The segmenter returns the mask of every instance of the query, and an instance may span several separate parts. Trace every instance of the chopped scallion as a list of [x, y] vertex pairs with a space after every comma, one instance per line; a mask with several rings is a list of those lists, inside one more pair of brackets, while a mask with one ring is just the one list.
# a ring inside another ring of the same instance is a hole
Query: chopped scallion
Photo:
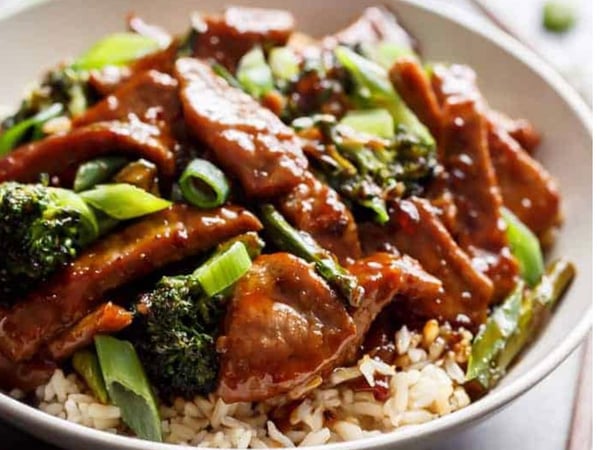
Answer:
[[200, 283], [203, 289], [209, 297], [213, 296], [221, 292], [233, 284], [238, 280], [248, 271], [252, 264], [252, 261], [243, 242], [238, 241], [222, 252], [217, 253], [216, 255], [208, 260], [191, 275]]
[[300, 67], [298, 59], [294, 53], [294, 51], [288, 47], [274, 47], [269, 53], [269, 65], [274, 76], [285, 81], [290, 81], [295, 79], [300, 73]]
[[263, 51], [260, 47], [255, 47], [243, 56], [240, 61], [237, 70], [236, 77], [243, 89], [255, 98], [259, 98], [274, 88], [274, 84], [271, 69], [267, 63], [264, 56]]
[[179, 180], [179, 186], [184, 198], [190, 203], [200, 208], [212, 208], [220, 206], [225, 203], [229, 194], [229, 185], [226, 176], [219, 168], [209, 161], [201, 159], [194, 159], [188, 165], [183, 172]]
[[79, 350], [72, 356], [72, 365], [76, 372], [83, 378], [90, 389], [96, 397], [103, 403], [108, 403], [108, 394], [102, 374], [97, 356], [89, 350]]
[[161, 47], [160, 43], [153, 39], [131, 32], [122, 32], [109, 35], [97, 42], [85, 53], [81, 56], [71, 66], [77, 70], [85, 70], [100, 69], [108, 65], [121, 66], [152, 52], [159, 50]]
[[99, 362], [109, 395], [112, 402], [121, 409], [121, 416], [124, 422], [141, 438], [161, 442], [162, 438], [160, 419], [156, 400], [144, 370], [133, 346], [127, 341], [120, 340], [111, 336], [97, 335], [94, 339]]
[[4, 155], [17, 146], [24, 139], [28, 132], [38, 129], [39, 130], [44, 123], [51, 119], [60, 115], [63, 111], [63, 107], [60, 103], [55, 103], [33, 116], [18, 123], [0, 134], [0, 156]]
[[106, 181], [125, 165], [128, 161], [127, 158], [118, 156], [108, 156], [91, 160], [80, 165], [76, 173], [74, 184], [74, 190], [77, 192], [88, 190], [96, 185]]
[[543, 256], [539, 240], [529, 229], [526, 225], [519, 220], [511, 211], [506, 208], [502, 208], [501, 213], [507, 227], [506, 232], [508, 241], [512, 252], [519, 263], [521, 275], [530, 287], [535, 285], [540, 279], [544, 272], [544, 267]]
[[374, 44], [365, 44], [361, 45], [361, 51], [364, 56], [378, 64], [388, 71], [398, 58], [405, 56], [414, 56], [415, 54], [411, 48], [399, 45], [397, 43], [386, 41], [385, 41]]
[[123, 183], [115, 184], [98, 185], [94, 189], [82, 192], [79, 194], [84, 200], [95, 208], [103, 212], [114, 219], [123, 220], [131, 219], [153, 213], [164, 209], [170, 206], [171, 202], [151, 194], [135, 186]]

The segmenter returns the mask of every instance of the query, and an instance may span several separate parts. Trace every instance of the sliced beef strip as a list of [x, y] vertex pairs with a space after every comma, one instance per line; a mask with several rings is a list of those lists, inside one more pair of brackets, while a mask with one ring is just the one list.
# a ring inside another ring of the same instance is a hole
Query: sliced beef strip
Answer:
[[60, 178], [65, 176], [81, 163], [100, 156], [111, 154], [121, 154], [144, 158], [156, 164], [162, 176], [169, 180], [175, 173], [175, 159], [170, 147], [173, 143], [155, 126], [143, 123], [133, 117], [130, 122], [101, 122], [75, 129], [65, 134], [56, 135], [19, 147], [0, 160], [0, 181], [36, 182], [42, 172]]
[[383, 309], [394, 300], [400, 298], [399, 302], [409, 298], [414, 302], [434, 302], [442, 296], [444, 292], [441, 281], [423, 270], [418, 261], [406, 255], [401, 256], [380, 252], [359, 260], [348, 266], [348, 270], [358, 278], [360, 284], [365, 290], [364, 299], [359, 307], [352, 310], [351, 314], [357, 329], [356, 336], [346, 348], [343, 360], [338, 362], [342, 364], [353, 364], [359, 356], [359, 351], [364, 339], [372, 324]]
[[354, 218], [346, 205], [341, 199], [337, 192], [324, 183], [320, 181], [311, 174], [307, 174], [306, 179], [300, 183], [286, 196], [281, 199], [279, 206], [282, 213], [295, 227], [310, 234], [321, 246], [335, 254], [342, 263], [359, 258], [361, 253], [356, 224]]
[[241, 57], [255, 46], [259, 45], [265, 48], [285, 45], [295, 26], [294, 17], [288, 12], [283, 10], [241, 7], [235, 7], [228, 7], [222, 15], [207, 15], [203, 17], [195, 17], [193, 25], [198, 34], [193, 51], [193, 56], [202, 59], [211, 59], [225, 66], [233, 74]]
[[491, 157], [488, 143], [487, 122], [488, 109], [475, 83], [475, 73], [467, 66], [451, 66], [448, 68], [436, 66], [433, 87], [442, 106], [442, 120], [438, 145], [439, 160], [445, 170], [444, 176], [456, 207], [456, 225], [453, 231], [459, 245], [469, 253], [473, 259], [475, 266], [488, 275], [494, 283], [494, 301], [500, 300], [506, 296], [515, 285], [519, 271], [518, 264], [510, 252], [500, 212], [503, 202]]
[[383, 253], [375, 254], [350, 265], [349, 270], [357, 276], [365, 291], [365, 298], [360, 307], [347, 312], [339, 298], [316, 273], [311, 265], [287, 253], [259, 256], [251, 269], [238, 284], [226, 318], [225, 333], [216, 343], [221, 355], [221, 368], [217, 393], [227, 402], [238, 401], [259, 401], [288, 392], [318, 377], [326, 377], [335, 366], [355, 362], [362, 340], [381, 309], [397, 296], [409, 296], [416, 301], [437, 298], [442, 290], [440, 281], [425, 272], [415, 260]]
[[220, 353], [220, 372], [217, 393], [225, 402], [258, 401], [288, 392], [296, 386], [300, 386], [329, 368], [341, 355], [345, 346], [356, 334], [355, 325], [337, 295], [306, 261], [286, 253], [278, 253], [261, 256], [255, 260], [249, 272], [238, 282], [227, 313], [224, 335], [218, 338], [217, 348]]
[[430, 131], [435, 138], [439, 140], [442, 117], [442, 111], [430, 81], [422, 66], [415, 56], [405, 56], [399, 58], [389, 70], [389, 77], [395, 89], [406, 103], [419, 119]]
[[207, 250], [219, 242], [245, 232], [260, 230], [261, 224], [252, 214], [240, 208], [228, 207], [207, 211], [202, 211], [180, 204], [149, 216], [101, 240], [86, 250], [71, 264], [59, 272], [46, 284], [17, 303], [0, 318], [0, 351], [13, 360], [19, 361], [31, 357], [41, 346], [88, 314], [109, 291], [141, 278], [170, 263], [179, 261]]
[[51, 377], [57, 367], [54, 362], [35, 359], [30, 361], [18, 362], [13, 362], [0, 353], [0, 388], [8, 391], [16, 388], [26, 392], [32, 391], [39, 386], [45, 384]]
[[103, 100], [95, 105], [73, 120], [73, 125], [77, 127], [97, 122], [127, 119], [131, 113], [144, 121], [150, 123], [159, 123], [164, 122], [170, 124], [183, 116], [178, 94], [178, 85], [177, 80], [167, 74], [153, 70], [138, 73]]
[[74, 352], [91, 344], [95, 335], [102, 333], [115, 333], [125, 328], [130, 325], [133, 319], [133, 314], [121, 307], [110, 302], [101, 305], [89, 314], [84, 317], [69, 329], [60, 334], [48, 344], [46, 349], [41, 351], [44, 354], [49, 354], [52, 360], [60, 360], [71, 356]]
[[485, 321], [488, 307], [493, 291], [492, 281], [475, 268], [469, 256], [459, 247], [441, 221], [435, 210], [426, 199], [411, 198], [406, 200], [396, 200], [390, 206], [390, 221], [385, 227], [369, 223], [360, 225], [361, 243], [366, 254], [381, 251], [408, 255], [416, 259], [427, 272], [442, 281], [443, 293], [437, 298], [429, 301], [406, 299], [412, 311], [421, 316], [464, 325], [474, 330]]
[[342, 44], [351, 46], [361, 44], [372, 44], [382, 42], [394, 43], [413, 50], [416, 46], [416, 43], [412, 36], [408, 33], [400, 26], [395, 17], [390, 11], [382, 7], [368, 7], [363, 12], [353, 23], [331, 36], [324, 38], [322, 42], [325, 47], [333, 47], [338, 44]]
[[[488, 110], [488, 138], [490, 154], [504, 203], [510, 209], [537, 234], [541, 236], [560, 222], [560, 199], [556, 182], [545, 169], [528, 154], [510, 134], [510, 130], [505, 129], [503, 123], [494, 112]], [[436, 66], [433, 72], [432, 83], [439, 100], [443, 102], [448, 98], [454, 96], [479, 96], [475, 74], [468, 66], [454, 65], [449, 67]]]
[[541, 137], [539, 133], [528, 120], [520, 118], [516, 119], [511, 118], [497, 111], [491, 111], [488, 115], [490, 122], [494, 124], [500, 129], [506, 132], [516, 141], [520, 144], [520, 146], [530, 154], [534, 152], [541, 142]]
[[176, 63], [176, 74], [181, 86], [180, 92], [185, 119], [193, 134], [210, 148], [219, 164], [239, 180], [247, 196], [254, 197], [268, 197], [287, 193], [303, 179], [308, 163], [302, 152], [301, 144], [294, 132], [269, 110], [261, 106], [250, 96], [238, 89], [228, 85], [226, 81], [216, 75], [208, 64], [192, 58], [181, 58]]
[[341, 259], [359, 256], [360, 252], [355, 224], [350, 212], [333, 189], [315, 179], [308, 169], [308, 161], [302, 150], [302, 143], [292, 130], [283, 123], [277, 116], [240, 90], [232, 87], [214, 73], [207, 64], [197, 60], [187, 58], [176, 61], [176, 74], [181, 86], [181, 95], [186, 122], [194, 134], [208, 146], [213, 156], [222, 167], [240, 181], [247, 196], [279, 199], [285, 215], [295, 227], [315, 234], [316, 241], [331, 250]]
[[179, 49], [180, 41], [176, 39], [167, 47], [137, 59], [127, 66], [115, 67], [117, 66], [110, 66], [97, 70], [90, 71], [89, 84], [98, 95], [103, 98], [113, 93], [130, 79], [140, 73], [152, 70], [168, 74], [172, 74], [176, 57]]
[[560, 196], [557, 183], [547, 171], [534, 159], [524, 151], [517, 141], [512, 138], [506, 131], [490, 123], [488, 129], [490, 153], [500, 187], [504, 203], [522, 221], [535, 233], [541, 236], [547, 231], [560, 223]]
[[[439, 142], [443, 120], [441, 107], [430, 79], [417, 59], [412, 56], [405, 56], [399, 58], [389, 70], [390, 79], [396, 90], [422, 123], [427, 126], [435, 139]], [[448, 182], [449, 174], [439, 164], [434, 171], [433, 176], [426, 189], [425, 195], [436, 208], [445, 226], [451, 234], [455, 235], [457, 224], [457, 209], [453, 194], [448, 188]]]
[[470, 254], [476, 267], [490, 278], [494, 285], [494, 300], [501, 300], [512, 290], [519, 276], [519, 266], [510, 251], [500, 211], [502, 200], [491, 161], [487, 138], [487, 124], [479, 99], [454, 96], [448, 99], [444, 107], [442, 132], [438, 148], [438, 157], [447, 174], [448, 187], [453, 196], [456, 207], [456, 219], [455, 236], [459, 246]]

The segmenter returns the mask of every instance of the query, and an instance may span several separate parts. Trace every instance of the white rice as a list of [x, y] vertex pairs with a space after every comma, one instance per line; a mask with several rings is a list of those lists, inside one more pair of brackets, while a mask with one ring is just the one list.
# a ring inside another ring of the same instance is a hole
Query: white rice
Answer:
[[[472, 336], [468, 331], [460, 330], [457, 344], [456, 334], [448, 325], [440, 326], [434, 321], [429, 321], [421, 332], [410, 331], [404, 326], [395, 335], [396, 358], [393, 366], [366, 355], [353, 367], [339, 368], [326, 380], [313, 380], [296, 398], [303, 398], [291, 412], [287, 421], [283, 424], [271, 419], [270, 413], [290, 400], [279, 398], [265, 402], [227, 404], [213, 395], [186, 400], [178, 398], [170, 405], [160, 405], [161, 425], [165, 442], [193, 446], [220, 448], [240, 448], [301, 447], [359, 439], [407, 426], [430, 421], [464, 407], [470, 403], [470, 399], [463, 387], [465, 376], [460, 364], [465, 363], [469, 353]], [[122, 422], [120, 408], [99, 402], [80, 379], [74, 374], [65, 375], [61, 370], [56, 370], [49, 382], [35, 391], [39, 409], [47, 413], [79, 424], [114, 433], [132, 434]], [[383, 376], [388, 377], [389, 397], [379, 401], [371, 391], [355, 390], [346, 382], [363, 378], [372, 387]], [[23, 398], [23, 392], [14, 389], [10, 394], [17, 398]], [[454, 340], [447, 339], [454, 332]]]

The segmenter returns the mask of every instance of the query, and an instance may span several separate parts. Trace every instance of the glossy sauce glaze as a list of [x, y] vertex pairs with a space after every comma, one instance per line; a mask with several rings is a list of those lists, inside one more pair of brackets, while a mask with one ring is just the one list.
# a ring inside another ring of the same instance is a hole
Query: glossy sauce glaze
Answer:
[[0, 160], [0, 181], [38, 182], [41, 172], [59, 178], [63, 184], [68, 184], [64, 178], [82, 163], [96, 157], [119, 153], [135, 157], [141, 157], [155, 163], [164, 177], [172, 178], [175, 171], [175, 159], [170, 147], [172, 143], [162, 135], [157, 127], [135, 119], [128, 122], [113, 121], [96, 123], [76, 129], [65, 134], [54, 135], [42, 140], [18, 148]]
[[0, 351], [13, 360], [18, 361], [31, 357], [42, 345], [83, 317], [100, 302], [108, 291], [143, 277], [168, 264], [211, 248], [216, 243], [248, 231], [257, 231], [262, 227], [254, 216], [241, 208], [224, 208], [205, 212], [182, 205], [176, 205], [166, 210], [156, 213], [118, 232], [112, 234], [83, 252], [77, 260], [55, 275], [47, 284], [20, 301], [0, 318]]

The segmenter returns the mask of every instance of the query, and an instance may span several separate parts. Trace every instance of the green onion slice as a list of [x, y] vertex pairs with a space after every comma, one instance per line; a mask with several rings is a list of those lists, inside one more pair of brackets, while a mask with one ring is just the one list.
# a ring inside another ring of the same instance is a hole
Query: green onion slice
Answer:
[[379, 109], [357, 110], [348, 112], [342, 119], [340, 123], [350, 127], [359, 132], [374, 135], [383, 138], [390, 139], [394, 137], [394, 121], [387, 109]]
[[161, 48], [160, 43], [151, 38], [131, 32], [122, 32], [109, 35], [96, 43], [73, 63], [73, 67], [78, 70], [85, 70], [100, 69], [108, 65], [119, 66], [124, 65], [136, 59], [158, 50]]
[[244, 55], [241, 59], [238, 66], [236, 77], [245, 91], [255, 98], [259, 98], [274, 88], [274, 83], [271, 70], [265, 59], [262, 49], [257, 46]]
[[216, 255], [208, 260], [192, 274], [192, 277], [198, 281], [208, 296], [211, 297], [221, 292], [232, 285], [244, 275], [251, 267], [252, 261], [243, 242], [236, 242], [223, 252]]
[[55, 203], [65, 209], [73, 210], [78, 212], [82, 222], [81, 233], [82, 231], [81, 241], [85, 244], [93, 241], [99, 236], [99, 226], [95, 214], [83, 199], [76, 193], [68, 189], [50, 187], [52, 188], [48, 188], [49, 194], [53, 199]]
[[108, 403], [108, 394], [97, 356], [92, 352], [88, 350], [79, 350], [72, 356], [72, 365], [76, 372], [82, 377], [97, 399], [98, 399], [103, 403]]
[[[0, 136], [0, 157], [6, 154], [20, 143], [28, 132], [35, 129], [39, 130], [44, 123], [51, 119], [60, 115], [63, 111], [63, 107], [60, 103], [55, 103], [35, 115], [16, 124], [2, 133]], [[41, 133], [38, 132], [38, 137]]]
[[529, 228], [514, 215], [511, 211], [506, 208], [502, 208], [501, 213], [507, 227], [506, 232], [507, 238], [512, 252], [519, 263], [521, 275], [530, 287], [534, 285], [540, 280], [544, 272], [544, 265], [543, 256], [539, 240]]
[[197, 207], [206, 209], [220, 206], [224, 204], [228, 197], [230, 188], [225, 174], [216, 166], [212, 163], [206, 160], [200, 159], [194, 159], [188, 165], [183, 172], [179, 180], [179, 186], [184, 197], [187, 201]]
[[160, 418], [155, 397], [141, 363], [131, 343], [110, 336], [96, 335], [94, 339], [101, 369], [111, 401], [120, 408], [123, 421], [141, 438], [159, 442], [162, 441]]
[[226, 67], [221, 64], [217, 63], [213, 63], [212, 68], [214, 73], [227, 81], [230, 86], [235, 87], [243, 91], [243, 88], [239, 82], [229, 71]]
[[385, 41], [382, 42], [369, 44], [367, 43], [361, 45], [360, 49], [364, 56], [378, 64], [388, 71], [398, 58], [405, 56], [415, 56], [414, 52], [411, 48], [403, 46], [393, 42]]
[[98, 185], [94, 189], [82, 192], [79, 194], [84, 200], [95, 208], [103, 212], [114, 219], [123, 220], [131, 219], [153, 213], [169, 207], [172, 203], [169, 201], [153, 195], [135, 186], [123, 183], [115, 184]]
[[339, 62], [350, 74], [356, 87], [356, 97], [362, 108], [384, 108], [391, 114], [396, 125], [403, 125], [414, 132], [425, 143], [429, 146], [435, 146], [435, 142], [429, 131], [418, 119], [396, 92], [388, 77], [387, 72], [379, 65], [370, 60], [365, 58], [346, 47], [338, 46], [334, 52]]
[[300, 67], [298, 59], [293, 50], [286, 46], [282, 47], [274, 47], [269, 53], [269, 65], [274, 76], [282, 80], [291, 81], [297, 78], [300, 72]]
[[120, 156], [109, 156], [91, 160], [80, 165], [77, 171], [74, 182], [74, 190], [77, 192], [84, 191], [90, 189], [96, 185], [106, 181], [119, 171], [123, 167], [127, 164], [128, 159]]

